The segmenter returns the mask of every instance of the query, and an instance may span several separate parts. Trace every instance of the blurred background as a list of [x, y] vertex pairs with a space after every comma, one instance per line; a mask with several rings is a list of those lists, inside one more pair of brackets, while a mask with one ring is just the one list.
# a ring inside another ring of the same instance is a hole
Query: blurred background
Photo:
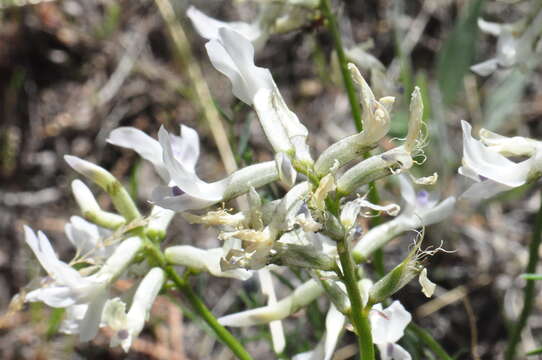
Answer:
[[[252, 21], [258, 14], [258, 1], [171, 1], [188, 38], [193, 60], [186, 59], [171, 40], [170, 31], [154, 1], [60, 0], [0, 0], [0, 359], [231, 359], [230, 355], [183, 304], [182, 295], [158, 298], [149, 324], [126, 356], [119, 348], [111, 349], [106, 329], [90, 344], [78, 344], [76, 338], [56, 332], [62, 314], [37, 303], [9, 309], [10, 300], [41, 271], [37, 262], [23, 241], [22, 224], [45, 231], [62, 259], [69, 259], [74, 252], [64, 234], [64, 225], [79, 212], [69, 188], [76, 175], [62, 159], [69, 153], [100, 164], [122, 179], [143, 209], [149, 209], [146, 199], [159, 180], [151, 167], [132, 152], [113, 147], [104, 142], [111, 130], [119, 126], [136, 126], [154, 137], [162, 124], [175, 133], [181, 123], [198, 129], [203, 149], [197, 171], [204, 180], [216, 180], [226, 174], [187, 68], [192, 63], [200, 67], [211, 92], [239, 166], [273, 158], [252, 110], [232, 97], [230, 82], [211, 66], [200, 38], [184, 14], [189, 4], [218, 19]], [[424, 98], [428, 140], [425, 163], [412, 171], [419, 177], [439, 172], [439, 196], [459, 196], [468, 185], [457, 173], [462, 151], [460, 120], [465, 118], [477, 131], [481, 126], [501, 134], [542, 138], [542, 79], [540, 68], [541, 1], [426, 0], [370, 1], [333, 1], [347, 52], [371, 83], [377, 96], [396, 95], [391, 138], [405, 135], [410, 94], [414, 86], [420, 86]], [[439, 285], [435, 298], [427, 300], [414, 282], [396, 295], [422, 327], [426, 328], [457, 359], [500, 359], [511, 319], [516, 319], [521, 307], [521, 291], [525, 282], [518, 278], [527, 263], [527, 248], [540, 198], [539, 184], [529, 184], [483, 203], [460, 201], [452, 217], [426, 230], [425, 246], [442, 246], [452, 253], [438, 253], [428, 263], [430, 278]], [[270, 69], [290, 109], [307, 125], [315, 154], [355, 131], [329, 33], [319, 14], [312, 14], [300, 29], [272, 36], [257, 56], [256, 64]], [[255, 281], [212, 279], [203, 274], [193, 279], [193, 284], [217, 316], [265, 304]], [[326, 303], [325, 298], [285, 321], [290, 355], [313, 348], [323, 332]], [[493, 22], [514, 24], [509, 28], [519, 52], [513, 63], [499, 63], [496, 71], [484, 77], [473, 73], [469, 66], [498, 56], [506, 39], [479, 31], [478, 18]], [[174, 220], [166, 242], [210, 247], [219, 245], [212, 230], [189, 225], [180, 216]], [[235, 330], [256, 359], [273, 359], [267, 328], [262, 326]], [[541, 295], [523, 337], [523, 351], [535, 349], [542, 330]], [[414, 233], [392, 242], [385, 250], [388, 269], [407, 253]], [[309, 275], [286, 271], [276, 274], [280, 297]], [[403, 344], [417, 360], [431, 358], [408, 333]], [[382, 182], [378, 185], [384, 201], [400, 201], [396, 184]], [[339, 345], [338, 359], [351, 359], [353, 338], [346, 334]], [[270, 197], [280, 195], [283, 190], [276, 186], [263, 189]], [[132, 285], [123, 279], [115, 285], [120, 293]], [[109, 199], [98, 191], [100, 205], [110, 209]], [[383, 148], [394, 146], [392, 140], [382, 143]]]

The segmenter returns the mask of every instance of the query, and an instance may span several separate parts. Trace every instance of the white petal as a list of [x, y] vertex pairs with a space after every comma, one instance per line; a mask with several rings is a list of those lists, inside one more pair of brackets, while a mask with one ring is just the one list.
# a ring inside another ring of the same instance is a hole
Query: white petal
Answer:
[[72, 289], [66, 286], [52, 286], [37, 289], [30, 292], [25, 296], [25, 301], [32, 302], [40, 301], [46, 304], [51, 307], [60, 308], [71, 306], [76, 303], [76, 298], [74, 293]]
[[217, 20], [206, 15], [193, 6], [190, 6], [186, 13], [192, 22], [198, 33], [204, 38], [210, 40], [219, 38], [219, 29], [223, 27], [229, 28], [238, 32], [252, 42], [256, 41], [261, 36], [261, 32], [258, 26], [242, 22], [225, 22]]
[[454, 209], [455, 204], [456, 200], [455, 197], [448, 197], [437, 205], [424, 211], [420, 211], [419, 215], [421, 218], [421, 222], [420, 226], [428, 226], [439, 222], [443, 220], [451, 214]]
[[423, 268], [419, 276], [419, 282], [422, 287], [422, 291], [426, 297], [431, 298], [435, 290], [436, 286], [437, 285], [430, 280], [429, 279], [427, 275], [427, 269]]
[[282, 152], [287, 153], [293, 150], [293, 146], [289, 138], [288, 134], [279, 117], [279, 114], [276, 108], [275, 102], [274, 91], [265, 88], [257, 90], [253, 99], [255, 109], [258, 115], [259, 121], [274, 151], [278, 153]]
[[[266, 268], [258, 270], [258, 273], [261, 286], [262, 293], [268, 297], [268, 305], [273, 305], [277, 303], [276, 295], [270, 271]], [[283, 327], [281, 320], [277, 320], [270, 322], [269, 326], [273, 345], [274, 352], [278, 354], [282, 353], [286, 345]]]
[[222, 199], [226, 184], [223, 182], [207, 183], [200, 180], [194, 172], [187, 165], [181, 163], [175, 156], [170, 137], [164, 127], [161, 127], [159, 131], [159, 140], [163, 150], [163, 160], [166, 167], [173, 182], [184, 192], [196, 198], [211, 201], [219, 201]]
[[470, 70], [481, 76], [487, 76], [491, 74], [497, 70], [499, 63], [498, 59], [492, 58], [490, 59], [485, 61], [471, 66]]
[[77, 250], [79, 254], [83, 255], [97, 249], [98, 243], [100, 239], [100, 234], [97, 226], [77, 216], [72, 216], [69, 223], [65, 224], [65, 232], [68, 238]]
[[142, 246], [142, 240], [138, 237], [130, 237], [119, 244], [111, 255], [97, 273], [87, 278], [91, 285], [107, 283], [121, 275], [140, 250]]
[[392, 343], [385, 344], [377, 344], [381, 356], [381, 360], [412, 360], [411, 355], [404, 349], [399, 345]]
[[200, 148], [199, 136], [196, 130], [190, 127], [181, 124], [180, 132], [181, 136], [177, 136], [170, 134], [170, 139], [174, 156], [179, 161], [184, 165], [187, 170], [194, 172], [196, 164], [199, 158]]
[[171, 246], [165, 250], [166, 259], [173, 264], [184, 266], [195, 269], [199, 271], [208, 271], [214, 276], [221, 277], [236, 278], [244, 281], [251, 277], [252, 273], [243, 269], [239, 269], [224, 271], [221, 270], [220, 265], [220, 260], [224, 255], [224, 250], [221, 248], [217, 248], [205, 250], [187, 245]]
[[481, 31], [495, 36], [499, 36], [502, 30], [502, 24], [486, 21], [482, 18], [478, 18], [477, 24]]
[[462, 120], [463, 138], [463, 161], [465, 165], [476, 172], [480, 175], [505, 185], [515, 187], [523, 185], [526, 182], [528, 173], [532, 165], [532, 158], [519, 163], [515, 163], [498, 153], [493, 151], [484, 145], [479, 141], [474, 139], [471, 134], [471, 125]]
[[223, 199], [214, 200], [209, 200], [203, 199], [186, 194], [182, 194], [177, 196], [173, 196], [173, 189], [167, 186], [158, 186], [153, 191], [151, 195], [151, 202], [163, 208], [179, 212], [190, 210], [197, 210], [204, 209], [219, 202]]
[[66, 334], [75, 334], [79, 333], [80, 329], [81, 323], [86, 313], [88, 308], [88, 304], [76, 304], [66, 308], [65, 317], [60, 326], [59, 331]]
[[121, 127], [112, 131], [108, 137], [107, 142], [114, 145], [134, 150], [136, 152], [144, 159], [152, 163], [160, 176], [167, 182], [169, 179], [162, 160], [162, 149], [157, 141], [142, 131], [132, 127]]
[[412, 206], [416, 206], [416, 194], [414, 188], [411, 183], [406, 176], [406, 175], [401, 174], [398, 178], [399, 179], [400, 189], [401, 195], [408, 205]]
[[249, 105], [253, 104], [253, 99], [259, 89], [264, 88], [271, 90], [274, 88], [274, 82], [269, 70], [255, 66], [254, 61], [254, 48], [248, 39], [235, 31], [227, 28], [221, 28], [219, 31], [219, 40], [211, 40], [206, 45], [207, 52], [214, 67], [219, 71], [229, 78], [232, 83], [232, 91], [237, 98]]
[[342, 332], [346, 321], [345, 316], [341, 312], [336, 309], [334, 305], [331, 305], [329, 310], [326, 316], [326, 328], [324, 352], [325, 354], [323, 360], [330, 360], [335, 350], [337, 343]]
[[80, 284], [82, 278], [77, 271], [58, 259], [50, 243], [45, 234], [40, 231], [36, 237], [33, 231], [28, 227], [24, 225], [25, 236], [25, 240], [32, 250], [40, 263], [50, 276], [61, 284], [71, 286], [69, 287], [74, 287]]
[[466, 198], [474, 201], [487, 199], [492, 197], [502, 192], [507, 191], [513, 188], [509, 186], [502, 184], [492, 180], [487, 180], [472, 184], [460, 197], [460, 199]]
[[84, 342], [92, 340], [96, 335], [98, 331], [100, 324], [105, 303], [107, 299], [107, 292], [104, 290], [96, 295], [96, 297], [90, 302], [87, 310], [83, 319], [81, 323], [80, 330], [80, 341]]
[[406, 327], [412, 318], [409, 312], [406, 311], [399, 301], [394, 301], [388, 308], [381, 310], [381, 306], [374, 306], [370, 314], [370, 318], [373, 335], [373, 342], [380, 345], [382, 344], [393, 343], [397, 342], [403, 335]]

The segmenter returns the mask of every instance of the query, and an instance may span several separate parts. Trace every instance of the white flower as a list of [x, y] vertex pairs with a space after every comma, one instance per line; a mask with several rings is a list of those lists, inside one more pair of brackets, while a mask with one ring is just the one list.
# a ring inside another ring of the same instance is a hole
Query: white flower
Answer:
[[517, 163], [510, 160], [498, 152], [494, 147], [485, 145], [480, 141], [473, 138], [471, 134], [472, 128], [466, 121], [462, 121], [463, 141], [463, 154], [462, 165], [459, 169], [459, 173], [477, 182], [463, 194], [464, 197], [473, 198], [486, 198], [496, 194], [522, 185], [535, 178], [540, 176], [542, 163], [542, 152], [539, 145], [534, 147], [532, 156], [527, 159]]
[[[121, 127], [112, 131], [107, 140], [111, 144], [133, 150], [139, 154], [144, 159], [150, 162], [154, 165], [155, 169], [164, 181], [169, 183], [170, 179], [170, 175], [164, 160], [162, 144], [140, 130], [132, 127]], [[192, 128], [181, 124], [180, 131], [180, 136], [178, 136], [165, 132], [172, 152], [175, 156], [183, 165], [184, 169], [195, 174], [195, 166], [198, 160], [200, 152], [198, 133]]]
[[163, 270], [159, 268], [153, 268], [148, 272], [139, 285], [133, 298], [130, 310], [126, 313], [126, 304], [118, 298], [109, 301], [106, 306], [104, 312], [104, 320], [115, 332], [111, 340], [111, 348], [120, 344], [126, 353], [129, 349], [133, 341], [140, 333], [149, 317], [150, 310], [165, 280], [165, 275]]
[[295, 114], [288, 109], [268, 69], [257, 67], [254, 63], [254, 47], [247, 38], [229, 28], [220, 28], [218, 32], [219, 37], [211, 40], [205, 45], [210, 59], [215, 68], [229, 78], [232, 84], [232, 91], [237, 98], [249, 105], [254, 106], [263, 129], [275, 152], [291, 153], [295, 150], [295, 156], [300, 160], [312, 163], [306, 142], [308, 131], [301, 123]]
[[141, 131], [134, 128], [118, 128], [111, 133], [108, 142], [120, 146], [132, 149], [154, 165], [157, 172], [168, 185], [155, 188], [152, 195], [153, 202], [160, 207], [176, 211], [196, 210], [204, 208], [247, 192], [251, 186], [258, 187], [278, 179], [278, 171], [276, 163], [271, 161], [246, 167], [221, 180], [210, 183], [201, 180], [195, 172], [195, 166], [199, 157], [199, 138], [197, 132], [187, 126], [181, 126], [181, 136], [170, 135], [162, 126], [159, 131], [159, 142], [153, 139]]
[[471, 66], [471, 70], [481, 76], [487, 76], [494, 72], [500, 67], [509, 67], [514, 65], [517, 60], [517, 54], [518, 40], [514, 35], [514, 31], [513, 26], [488, 22], [480, 18], [478, 21], [479, 28], [484, 32], [497, 37], [497, 53], [495, 57], [480, 63]]
[[141, 240], [137, 238], [130, 238], [121, 243], [116, 249], [114, 253], [106, 262], [99, 271], [90, 276], [84, 277], [77, 271], [58, 259], [47, 237], [40, 231], [37, 237], [29, 227], [24, 226], [25, 240], [32, 250], [40, 263], [52, 279], [52, 282], [47, 283], [42, 287], [26, 294], [26, 300], [31, 302], [40, 301], [52, 307], [64, 308], [83, 304], [87, 305], [87, 309], [81, 308], [71, 310], [79, 315], [72, 318], [73, 322], [69, 328], [73, 331], [78, 330], [81, 341], [89, 341], [96, 335], [101, 319], [103, 307], [107, 299], [108, 287], [124, 270], [128, 264], [133, 258], [141, 246]]
[[537, 58], [539, 55], [539, 49], [537, 49], [537, 44], [539, 37], [542, 32], [542, 13], [538, 13], [527, 25], [522, 21], [510, 24], [502, 24], [489, 22], [482, 19], [478, 19], [478, 26], [484, 32], [497, 37], [497, 53], [495, 57], [478, 64], [472, 66], [471, 70], [482, 76], [488, 76], [499, 68], [507, 68], [522, 63], [530, 67], [537, 63]]
[[222, 27], [237, 32], [249, 40], [257, 49], [261, 49], [271, 34], [287, 32], [300, 28], [312, 18], [311, 14], [319, 4], [318, 0], [291, 0], [287, 1], [273, 1], [261, 2], [258, 14], [255, 20], [250, 23], [237, 21], [231, 22], [226, 22], [211, 18], [192, 6], [188, 7], [187, 14], [197, 31], [201, 36], [209, 40], [219, 38], [218, 32]]
[[165, 250], [165, 257], [171, 264], [184, 266], [197, 271], [204, 271], [208, 272], [214, 276], [221, 277], [227, 277], [239, 279], [244, 281], [252, 276], [252, 272], [242, 269], [237, 269], [222, 271], [220, 264], [221, 259], [225, 254], [223, 248], [215, 248], [206, 250], [187, 245], [179, 245], [170, 247]]
[[406, 203], [402, 215], [403, 221], [408, 220], [412, 228], [418, 228], [424, 226], [428, 226], [441, 221], [448, 216], [449, 216], [455, 204], [455, 197], [449, 197], [440, 202], [438, 196], [425, 190], [421, 190], [416, 192], [410, 180], [405, 175], [400, 175], [399, 179], [401, 194]]
[[383, 310], [381, 303], [372, 307], [369, 317], [371, 324], [373, 341], [378, 347], [382, 360], [408, 360], [412, 359], [409, 353], [396, 343], [404, 334], [404, 330], [412, 318], [409, 312], [407, 312], [399, 301], [394, 301], [389, 307]]

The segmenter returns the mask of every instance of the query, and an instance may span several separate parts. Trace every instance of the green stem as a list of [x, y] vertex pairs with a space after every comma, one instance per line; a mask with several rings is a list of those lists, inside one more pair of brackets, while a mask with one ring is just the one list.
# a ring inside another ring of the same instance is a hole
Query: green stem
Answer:
[[[355, 87], [348, 68], [348, 61], [346, 57], [336, 19], [331, 9], [330, 0], [321, 0], [320, 5], [321, 10], [328, 22], [328, 28], [332, 36], [337, 54], [343, 80], [347, 93], [356, 130], [360, 133], [363, 129], [363, 125], [361, 119], [361, 109], [359, 104]], [[373, 257], [375, 267], [377, 274], [381, 277], [385, 273], [382, 250], [377, 250]], [[375, 204], [379, 204], [379, 194], [374, 182], [370, 183], [369, 201]], [[380, 217], [375, 217], [372, 222], [372, 226], [378, 225], [381, 221]], [[369, 157], [369, 153], [365, 153], [365, 158]]]
[[427, 347], [437, 356], [442, 360], [453, 360], [453, 358], [447, 354], [447, 353], [437, 341], [433, 338], [429, 332], [415, 324], [416, 323], [411, 322], [408, 326], [408, 328], [411, 332], [415, 334], [418, 339], [424, 342]]
[[[374, 252], [373, 257], [373, 261], [374, 267], [379, 278], [383, 277], [385, 275], [384, 256], [382, 248], [379, 248]], [[380, 197], [378, 191], [374, 182], [369, 183], [369, 191], [368, 198], [371, 203], [376, 204], [380, 204]], [[374, 217], [370, 221], [371, 228], [378, 226], [382, 223], [382, 218], [375, 213], [377, 212], [373, 212]]]
[[374, 348], [372, 339], [371, 328], [368, 317], [369, 308], [363, 309], [360, 292], [357, 283], [355, 268], [353, 259], [346, 239], [344, 238], [337, 242], [337, 248], [342, 268], [342, 280], [346, 287], [351, 304], [350, 320], [355, 329], [358, 336], [358, 343], [360, 350], [362, 360], [375, 360]]
[[[517, 345], [519, 343], [522, 331], [532, 310], [534, 301], [535, 281], [533, 280], [527, 280], [527, 283], [524, 289], [524, 302], [522, 311], [519, 318], [512, 331], [505, 354], [505, 360], [513, 360], [515, 357]], [[541, 201], [540, 208], [537, 215], [532, 239], [529, 248], [529, 259], [525, 273], [535, 273], [539, 257], [539, 249], [542, 238], [542, 199]]]
[[338, 58], [342, 76], [350, 104], [352, 114], [357, 131], [362, 132], [363, 128], [361, 120], [361, 109], [357, 97], [356, 90], [348, 69], [348, 61], [344, 51], [340, 34], [336, 19], [331, 9], [330, 0], [321, 0], [320, 5], [321, 10], [327, 20], [327, 25], [333, 39]]
[[194, 309], [210, 327], [221, 341], [241, 360], [252, 360], [252, 358], [242, 345], [226, 328], [222, 326], [200, 298], [192, 289], [186, 278], [181, 278], [171, 265], [167, 263], [164, 255], [156, 244], [143, 237], [146, 241], [146, 249], [148, 253], [165, 272], [169, 278], [175, 285], [186, 297]]

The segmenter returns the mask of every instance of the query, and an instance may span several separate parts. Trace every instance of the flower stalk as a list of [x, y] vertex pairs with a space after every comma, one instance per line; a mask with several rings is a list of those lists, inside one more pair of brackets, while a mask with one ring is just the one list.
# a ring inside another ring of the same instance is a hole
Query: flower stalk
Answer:
[[193, 290], [188, 282], [186, 278], [181, 278], [178, 273], [174, 270], [173, 266], [167, 263], [165, 256], [157, 245], [145, 237], [145, 250], [164, 271], [169, 280], [173, 282], [176, 288], [184, 294], [194, 309], [209, 326], [220, 340], [241, 360], [251, 360], [252, 358], [239, 341], [223, 326], [219, 323], [217, 319]]
[[342, 270], [342, 280], [346, 287], [348, 295], [351, 303], [350, 318], [358, 337], [358, 343], [363, 360], [372, 360], [375, 358], [374, 349], [371, 332], [371, 328], [368, 317], [370, 307], [363, 308], [361, 296], [356, 276], [356, 272], [354, 262], [350, 251], [348, 242], [346, 237], [337, 242], [337, 250], [341, 264]]
[[320, 8], [327, 21], [328, 28], [333, 39], [338, 58], [342, 76], [347, 93], [353, 118], [355, 123], [356, 129], [359, 132], [363, 130], [361, 119], [361, 109], [358, 100], [354, 84], [351, 78], [347, 63], [348, 63], [344, 50], [336, 18], [332, 12], [330, 0], [321, 0], [320, 4]]

